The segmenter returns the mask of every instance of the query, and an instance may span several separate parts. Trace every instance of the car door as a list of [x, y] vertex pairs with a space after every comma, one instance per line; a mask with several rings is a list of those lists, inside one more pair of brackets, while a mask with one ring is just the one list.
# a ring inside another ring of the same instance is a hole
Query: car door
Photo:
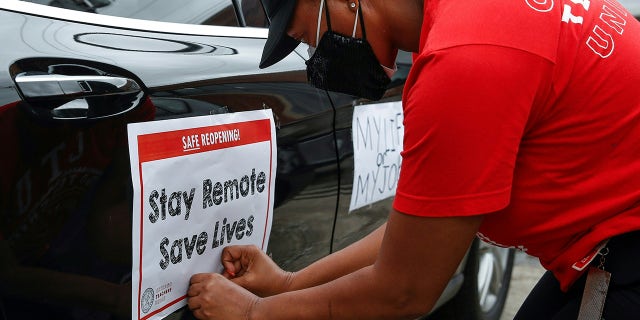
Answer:
[[335, 149], [334, 112], [327, 94], [307, 85], [303, 58], [295, 53], [267, 70], [258, 69], [259, 58], [267, 35], [265, 14], [258, 0], [123, 1], [101, 0], [36, 0], [30, 1], [0, 1], [0, 113], [0, 135], [3, 145], [0, 203], [0, 308], [5, 319], [57, 318], [108, 319], [130, 314], [131, 228], [131, 183], [126, 136], [126, 123], [262, 109], [272, 109], [277, 129], [278, 157], [273, 225], [268, 251], [279, 265], [293, 271], [329, 253], [336, 211], [339, 173]]

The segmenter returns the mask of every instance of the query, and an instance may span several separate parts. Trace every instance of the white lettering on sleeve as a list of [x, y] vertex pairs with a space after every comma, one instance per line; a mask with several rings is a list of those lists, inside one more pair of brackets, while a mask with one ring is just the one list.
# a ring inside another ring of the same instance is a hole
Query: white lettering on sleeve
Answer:
[[613, 53], [614, 49], [614, 42], [612, 36], [608, 33], [603, 30], [600, 26], [596, 25], [593, 30], [591, 35], [588, 39], [586, 43], [589, 48], [595, 53], [599, 55], [600, 57], [605, 58], [609, 57]]
[[562, 17], [562, 21], [566, 23], [570, 23], [569, 22], [577, 24], [582, 24], [584, 20], [582, 16], [576, 16], [571, 13], [572, 8], [570, 5], [566, 4], [565, 3]]
[[525, 0], [525, 1], [529, 7], [530, 7], [534, 10], [540, 12], [548, 12], [552, 10], [554, 6], [554, 1], [552, 0]]

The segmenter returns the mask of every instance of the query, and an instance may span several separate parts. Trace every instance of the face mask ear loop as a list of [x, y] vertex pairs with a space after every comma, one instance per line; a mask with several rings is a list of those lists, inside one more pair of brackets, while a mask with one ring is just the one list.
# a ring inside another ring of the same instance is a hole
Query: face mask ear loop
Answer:
[[318, 14], [317, 25], [316, 40], [315, 47], [317, 47], [320, 39], [319, 38], [320, 32], [321, 20], [324, 4], [325, 0], [321, 0], [320, 7]]
[[358, 15], [360, 7], [359, 5], [358, 8], [356, 10], [356, 14], [354, 23], [353, 28], [352, 34], [352, 38], [355, 38], [356, 31], [358, 20]]

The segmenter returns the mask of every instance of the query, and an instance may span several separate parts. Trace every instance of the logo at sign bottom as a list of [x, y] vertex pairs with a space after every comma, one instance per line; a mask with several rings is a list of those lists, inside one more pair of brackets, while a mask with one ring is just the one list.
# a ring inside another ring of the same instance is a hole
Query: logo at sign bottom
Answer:
[[154, 290], [151, 288], [147, 288], [144, 292], [141, 299], [141, 308], [144, 313], [146, 313], [150, 310], [153, 305], [154, 301]]

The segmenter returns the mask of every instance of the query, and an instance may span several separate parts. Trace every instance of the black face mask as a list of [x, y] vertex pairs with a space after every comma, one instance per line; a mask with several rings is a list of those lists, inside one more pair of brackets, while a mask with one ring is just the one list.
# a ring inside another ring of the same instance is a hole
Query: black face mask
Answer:
[[342, 35], [332, 31], [327, 3], [326, 15], [328, 30], [322, 37], [314, 53], [306, 63], [308, 81], [317, 88], [348, 94], [373, 100], [378, 100], [383, 97], [390, 80], [376, 57], [370, 45], [366, 40], [366, 35], [361, 10], [358, 10], [363, 37], [359, 39]]

